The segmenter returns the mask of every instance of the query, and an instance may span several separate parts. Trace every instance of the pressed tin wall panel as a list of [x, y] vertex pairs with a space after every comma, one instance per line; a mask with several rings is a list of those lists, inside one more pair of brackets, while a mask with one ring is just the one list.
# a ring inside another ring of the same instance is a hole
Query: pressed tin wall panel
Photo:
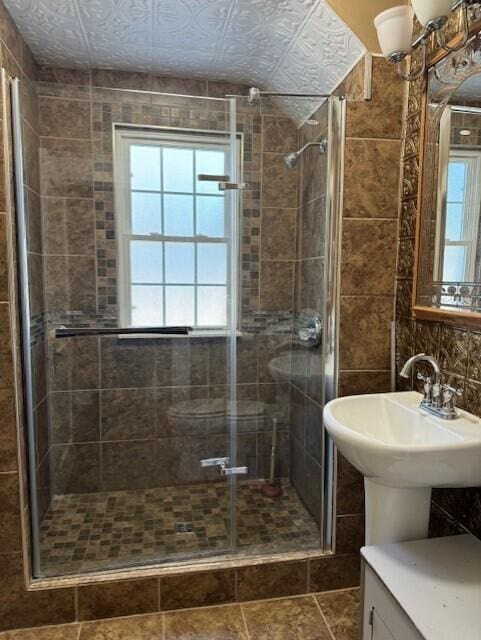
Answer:
[[[113, 0], [57, 0], [53, 4], [44, 0], [7, 0], [7, 6], [39, 62], [53, 66], [110, 68], [195, 77], [204, 77], [257, 84], [266, 89], [295, 92], [328, 93], [333, 90], [364, 50], [363, 45], [323, 0], [211, 0], [207, 2], [183, 0], [136, 0], [132, 2]], [[301, 101], [285, 102], [286, 110], [301, 122], [319, 105]]]
[[[481, 331], [474, 331], [464, 326], [459, 322], [454, 325], [414, 319], [412, 315], [412, 295], [414, 271], [414, 254], [413, 249], [416, 230], [416, 219], [419, 209], [418, 194], [420, 131], [422, 98], [425, 87], [424, 77], [409, 84], [403, 151], [403, 192], [401, 198], [396, 291], [396, 358], [398, 370], [409, 357], [419, 352], [425, 352], [439, 359], [443, 374], [451, 384], [464, 389], [464, 396], [459, 402], [459, 406], [481, 417], [481, 378], [480, 359]], [[434, 490], [431, 519], [431, 534], [435, 536], [452, 534], [467, 530], [481, 538], [481, 488]], [[415, 380], [404, 381], [398, 377], [397, 382], [399, 390], [412, 388]], [[452, 33], [454, 16], [447, 27], [446, 39]]]

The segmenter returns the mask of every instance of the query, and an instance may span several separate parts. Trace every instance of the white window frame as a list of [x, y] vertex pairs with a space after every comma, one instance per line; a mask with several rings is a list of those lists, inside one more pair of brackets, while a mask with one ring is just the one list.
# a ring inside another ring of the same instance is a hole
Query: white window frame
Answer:
[[[226, 284], [227, 304], [227, 314], [226, 325], [212, 326], [194, 326], [194, 334], [225, 335], [230, 325], [229, 314], [231, 307], [231, 284], [232, 280], [230, 252], [233, 245], [231, 240], [229, 199], [224, 193], [225, 229], [225, 237], [195, 236], [166, 236], [162, 234], [138, 235], [132, 233], [131, 224], [130, 156], [129, 147], [133, 144], [195, 148], [224, 150], [226, 159], [225, 174], [230, 175], [230, 138], [228, 132], [213, 133], [196, 130], [168, 130], [161, 128], [152, 128], [114, 125], [114, 179], [115, 221], [117, 244], [117, 292], [119, 324], [126, 327], [131, 327], [131, 287], [129, 245], [132, 240], [163, 242], [165, 247], [165, 242], [188, 242], [197, 245], [203, 243], [214, 243], [225, 244], [227, 249], [227, 280]], [[165, 320], [165, 281], [163, 287], [163, 311]], [[239, 176], [241, 168], [240, 153], [237, 159]], [[236, 197], [236, 215], [238, 215], [238, 201]], [[200, 285], [196, 282], [192, 285], [196, 289]], [[197, 291], [195, 301], [195, 314], [196, 312]], [[240, 274], [233, 274], [238, 278]]]

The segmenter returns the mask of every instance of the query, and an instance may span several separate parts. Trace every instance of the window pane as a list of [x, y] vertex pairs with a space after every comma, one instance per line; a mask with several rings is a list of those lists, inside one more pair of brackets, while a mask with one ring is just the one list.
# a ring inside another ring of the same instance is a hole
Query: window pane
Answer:
[[160, 190], [160, 146], [150, 146], [130, 145], [131, 190]]
[[193, 196], [187, 195], [164, 195], [164, 215], [165, 235], [176, 236], [192, 236], [194, 232], [193, 215]]
[[198, 262], [197, 266], [198, 272], [198, 282], [204, 284], [226, 284], [227, 278], [227, 253], [225, 244], [217, 244], [203, 243], [198, 245]]
[[164, 190], [178, 192], [193, 192], [193, 149], [163, 147], [163, 154]]
[[198, 234], [202, 234], [211, 237], [225, 237], [225, 204], [224, 197], [205, 196], [201, 196], [196, 198], [197, 225], [196, 230]]
[[131, 283], [162, 283], [162, 243], [150, 241], [131, 241], [130, 246], [131, 270]]
[[[196, 150], [196, 171], [197, 175], [201, 174], [214, 175], [225, 175], [225, 151], [207, 150]], [[196, 183], [196, 191], [199, 193], [219, 193], [218, 183], [214, 182], [201, 182], [197, 180]]]
[[161, 198], [160, 194], [147, 193], [143, 192], [132, 192], [131, 196], [131, 214], [132, 218], [131, 223], [133, 234], [146, 235], [153, 233], [162, 233], [161, 204]]
[[163, 286], [155, 286], [133, 285], [131, 288], [131, 323], [133, 327], [152, 326], [159, 326], [163, 325]]
[[195, 282], [195, 252], [193, 243], [171, 242], [166, 244], [165, 251], [166, 281], [170, 284], [181, 284], [185, 283], [189, 284]]
[[448, 192], [447, 197], [448, 201], [455, 201], [459, 202], [464, 200], [464, 197], [466, 174], [467, 165], [462, 162], [450, 161], [448, 169]]
[[462, 281], [465, 279], [466, 259], [466, 248], [463, 246], [447, 246], [445, 248], [443, 270], [443, 281]]
[[198, 315], [198, 325], [205, 327], [224, 327], [227, 323], [227, 302], [226, 287], [203, 287], [198, 287], [197, 311]]
[[166, 288], [166, 325], [193, 325], [195, 321], [194, 306], [194, 287], [189, 286], [179, 287], [171, 286]]
[[464, 223], [464, 208], [463, 204], [459, 204], [447, 203], [445, 235], [446, 239], [452, 241], [458, 241], [463, 239]]

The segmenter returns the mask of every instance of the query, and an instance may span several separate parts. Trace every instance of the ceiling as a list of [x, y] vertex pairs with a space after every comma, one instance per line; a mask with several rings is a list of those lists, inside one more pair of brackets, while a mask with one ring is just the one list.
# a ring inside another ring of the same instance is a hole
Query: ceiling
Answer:
[[[40, 64], [68, 67], [92, 67], [142, 71], [186, 77], [205, 77], [243, 82], [258, 85], [267, 90], [297, 92], [330, 93], [365, 50], [363, 44], [338, 17], [325, 0], [5, 0], [6, 5]], [[297, 119], [303, 119], [311, 113], [313, 104], [287, 102], [288, 108]]]
[[360, 39], [371, 52], [375, 53], [379, 53], [380, 49], [373, 20], [375, 16], [385, 10], [396, 6], [408, 4], [409, 0], [357, 0], [357, 3], [352, 0], [327, 0], [327, 2], [334, 10], [346, 23], [349, 27]]

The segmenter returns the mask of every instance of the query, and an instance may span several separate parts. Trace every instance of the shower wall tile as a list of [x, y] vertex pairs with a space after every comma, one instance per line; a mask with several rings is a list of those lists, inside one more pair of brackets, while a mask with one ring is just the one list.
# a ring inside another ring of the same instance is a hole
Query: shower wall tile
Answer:
[[46, 260], [46, 303], [49, 310], [60, 312], [64, 310], [88, 312], [96, 312], [96, 304], [95, 259], [84, 256], [64, 256], [47, 255]]
[[298, 132], [293, 121], [289, 118], [276, 117], [270, 116], [263, 116], [263, 149], [264, 153], [281, 153], [286, 154], [298, 150]]
[[87, 139], [91, 139], [91, 116], [90, 103], [86, 101], [70, 100], [46, 97], [42, 96], [40, 99], [40, 135], [44, 137]]
[[90, 141], [49, 138], [42, 138], [42, 144], [40, 153], [42, 169], [42, 195], [47, 196], [66, 197], [93, 198], [92, 150]]
[[31, 317], [37, 316], [43, 313], [45, 305], [44, 280], [44, 264], [42, 255], [38, 254], [28, 253], [28, 264], [30, 287], [29, 295], [30, 303], [30, 309]]
[[50, 370], [50, 378], [53, 390], [61, 391], [95, 389], [99, 388], [99, 346], [97, 337], [74, 337], [54, 341], [49, 351], [51, 372]]
[[101, 438], [103, 442], [110, 441], [143, 439], [155, 437], [157, 429], [157, 397], [158, 391], [154, 389], [117, 389], [101, 391], [102, 415], [102, 429]]
[[95, 256], [94, 207], [93, 199], [57, 198], [52, 198], [43, 198], [43, 215], [45, 223], [45, 236], [44, 241], [46, 254], [71, 255], [86, 255]]
[[324, 195], [303, 205], [299, 209], [299, 228], [297, 254], [299, 259], [305, 259], [324, 256], [325, 250], [326, 199]]
[[50, 442], [48, 416], [48, 401], [46, 396], [39, 405], [34, 409], [35, 429], [37, 461], [42, 461], [44, 457], [48, 454]]
[[[52, 441], [59, 444], [90, 442], [99, 441], [100, 395], [98, 391], [68, 391], [66, 392], [52, 392], [49, 397], [50, 403], [50, 418]], [[110, 409], [108, 404], [106, 410]]]
[[[136, 387], [155, 387], [157, 382], [156, 373], [156, 358], [159, 354], [156, 346], [149, 341], [136, 340], [120, 340], [115, 337], [106, 337], [101, 339], [101, 388], [110, 389]], [[162, 359], [160, 371], [162, 376], [166, 371], [170, 380], [171, 352], [166, 357]], [[166, 349], [171, 345], [167, 344]]]
[[296, 209], [285, 209], [264, 207], [262, 212], [261, 235], [261, 260], [294, 260], [296, 256], [295, 237], [296, 239], [296, 223], [297, 213]]
[[25, 184], [32, 190], [37, 193], [40, 193], [40, 167], [39, 163], [40, 141], [38, 134], [29, 124], [23, 121], [22, 133], [23, 135], [23, 157]]
[[262, 203], [264, 207], [297, 208], [297, 171], [287, 168], [284, 163], [282, 154], [263, 153], [263, 184]]
[[101, 444], [102, 468], [102, 481], [100, 491], [116, 491], [152, 488], [158, 486], [159, 461], [157, 454], [157, 444], [155, 439], [150, 440], [132, 440], [124, 442], [106, 442]]
[[27, 223], [27, 231], [28, 251], [32, 253], [41, 254], [43, 253], [42, 220], [41, 196], [28, 188], [24, 188], [25, 207], [28, 212]]
[[261, 262], [260, 286], [260, 306], [262, 310], [269, 311], [291, 311], [293, 307], [294, 261], [264, 261]]
[[101, 490], [100, 459], [100, 445], [95, 443], [87, 444], [56, 444], [52, 446], [52, 471], [53, 491], [57, 494], [82, 493], [92, 493]]
[[322, 196], [326, 193], [327, 183], [327, 154], [320, 154], [318, 148], [314, 146], [308, 148], [304, 153], [300, 161], [300, 175], [299, 204], [303, 205]]

